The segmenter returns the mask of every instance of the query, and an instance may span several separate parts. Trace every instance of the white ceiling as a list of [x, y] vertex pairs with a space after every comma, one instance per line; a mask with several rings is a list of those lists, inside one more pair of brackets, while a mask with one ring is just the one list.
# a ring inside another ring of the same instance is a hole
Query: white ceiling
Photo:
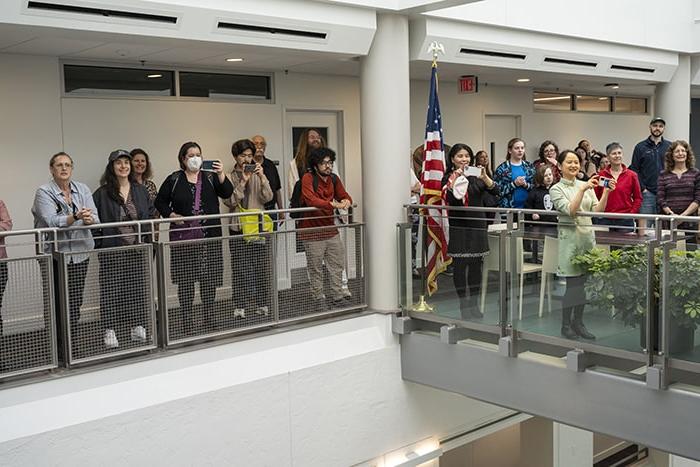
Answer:
[[[345, 55], [275, 48], [156, 38], [87, 31], [81, 31], [0, 24], [0, 53], [10, 53], [53, 56], [68, 60], [139, 64], [143, 60], [147, 66], [160, 66], [270, 72], [286, 70], [302, 73], [359, 76], [359, 58]], [[473, 74], [479, 76], [480, 85], [509, 85], [541, 88], [604, 93], [609, 94], [611, 90], [602, 86], [611, 79], [556, 73], [525, 71], [513, 69], [443, 63], [440, 67], [441, 80], [456, 81], [459, 76]], [[633, 80], [617, 80], [622, 86], [617, 92], [621, 94], [650, 95], [654, 90], [653, 83], [645, 85]], [[410, 64], [411, 79], [429, 79], [430, 62], [415, 61]], [[525, 77], [532, 79], [528, 84], [518, 84], [516, 79]], [[244, 58], [243, 62], [228, 63], [225, 58]]]

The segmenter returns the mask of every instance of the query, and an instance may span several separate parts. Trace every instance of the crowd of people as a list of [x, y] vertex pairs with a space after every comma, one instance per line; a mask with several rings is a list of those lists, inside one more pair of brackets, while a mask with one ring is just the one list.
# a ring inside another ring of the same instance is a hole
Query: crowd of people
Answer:
[[[153, 333], [147, 320], [151, 297], [143, 286], [149, 258], [139, 249], [119, 248], [151, 241], [159, 233], [150, 231], [149, 223], [132, 222], [160, 218], [171, 219], [169, 226], [171, 282], [176, 286], [184, 334], [198, 332], [196, 323], [200, 318], [207, 331], [216, 330], [219, 322], [214, 315], [215, 290], [224, 283], [221, 242], [185, 242], [191, 240], [222, 237], [221, 218], [183, 219], [188, 217], [220, 214], [220, 201], [233, 213], [253, 213], [256, 220], [263, 210], [284, 209], [281, 180], [276, 165], [265, 156], [266, 142], [262, 135], [233, 142], [231, 152], [235, 165], [229, 173], [225, 173], [221, 160], [203, 160], [201, 146], [195, 142], [184, 142], [177, 155], [179, 169], [168, 175], [158, 189], [152, 178], [152, 166], [147, 152], [140, 148], [129, 151], [118, 149], [110, 153], [98, 188], [94, 190], [73, 178], [74, 160], [67, 152], [59, 152], [49, 159], [50, 181], [36, 190], [32, 210], [35, 228], [56, 228], [56, 239], [48, 235], [42, 245], [46, 255], [56, 251], [63, 254], [68, 285], [67, 323], [62, 323], [61, 313], [56, 314], [60, 326], [69, 326], [73, 336], [77, 332], [89, 263], [95, 249], [99, 264], [100, 314], [104, 346], [109, 349], [118, 348], [123, 341], [146, 342]], [[353, 202], [338, 176], [332, 172], [336, 155], [325, 143], [318, 130], [306, 129], [301, 136], [289, 180], [291, 190], [298, 189], [302, 195], [297, 204], [318, 208], [313, 212], [304, 212], [296, 227], [310, 231], [298, 235], [305, 248], [312, 301], [319, 307], [326, 305], [323, 276], [324, 262], [330, 276], [330, 299], [335, 307], [349, 306], [351, 293], [343, 284], [344, 248], [335, 224], [335, 209], [348, 209]], [[243, 216], [231, 217], [229, 246], [233, 278], [233, 316], [243, 318], [250, 312], [268, 316], [270, 306], [271, 248], [268, 232], [278, 228], [276, 221], [270, 227], [254, 221], [255, 236], [243, 231]], [[12, 222], [7, 206], [0, 200], [0, 231], [12, 230]], [[0, 264], [0, 304], [8, 279], [7, 264]], [[197, 317], [193, 304], [198, 282], [203, 314]], [[0, 258], [7, 257], [4, 239], [0, 239]], [[54, 259], [54, 280], [58, 278], [59, 263]], [[58, 308], [58, 286], [56, 297], [45, 296], [45, 301], [55, 299]], [[47, 267], [42, 267], [43, 277], [48, 277]], [[44, 310], [51, 310], [50, 303], [44, 302]], [[122, 223], [117, 226], [103, 226], [108, 223]], [[277, 221], [283, 217], [270, 213]], [[59, 331], [59, 350], [63, 347]]]
[[[475, 154], [468, 145], [461, 143], [446, 147], [446, 172], [443, 179], [443, 198], [449, 206], [520, 208], [552, 211], [551, 215], [526, 215], [527, 229], [544, 235], [559, 236], [558, 275], [566, 279], [566, 291], [564, 296], [561, 334], [568, 339], [596, 339], [583, 323], [583, 312], [586, 301], [584, 289], [585, 278], [582, 269], [572, 263], [573, 256], [596, 245], [593, 224], [605, 224], [610, 231], [643, 235], [648, 226], [645, 220], [621, 219], [580, 216], [580, 212], [696, 216], [700, 205], [700, 171], [696, 170], [693, 150], [685, 140], [671, 141], [664, 139], [665, 121], [657, 116], [649, 124], [650, 135], [635, 146], [629, 168], [623, 162], [623, 146], [615, 141], [607, 145], [604, 153], [594, 149], [588, 140], [581, 140], [574, 150], [561, 150], [553, 140], [546, 140], [539, 147], [538, 156], [534, 163], [527, 160], [525, 141], [515, 137], [508, 142], [504, 161], [492, 172], [486, 152], [482, 150]], [[453, 260], [453, 283], [459, 299], [461, 316], [466, 319], [483, 317], [477, 301], [480, 291], [484, 257], [489, 253], [487, 230], [487, 212], [449, 210], [449, 255]], [[696, 244], [697, 222], [684, 222], [678, 227], [686, 232], [687, 243]], [[531, 244], [532, 262], [539, 262], [537, 241]]]

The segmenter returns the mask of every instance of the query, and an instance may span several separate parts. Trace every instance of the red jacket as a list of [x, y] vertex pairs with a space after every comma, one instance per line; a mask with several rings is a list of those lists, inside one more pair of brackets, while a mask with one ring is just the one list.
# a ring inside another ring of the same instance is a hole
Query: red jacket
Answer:
[[[642, 195], [637, 174], [622, 164], [622, 170], [617, 179], [616, 187], [609, 194], [605, 212], [618, 213], [638, 213], [642, 204]], [[612, 179], [613, 177], [609, 167], [600, 171], [598, 175], [605, 178]], [[595, 193], [599, 200], [602, 197], [603, 187], [595, 187]]]
[[[318, 183], [318, 188], [314, 192], [313, 181], [314, 176], [307, 172], [302, 176], [302, 201], [308, 207], [316, 207], [318, 211], [307, 212], [299, 223], [299, 228], [322, 227], [329, 227], [335, 225], [334, 210], [331, 204], [331, 200], [340, 201], [347, 199], [352, 203], [352, 199], [345, 189], [340, 179], [337, 175], [332, 175], [324, 178], [317, 175]], [[330, 238], [338, 234], [337, 228], [329, 228], [327, 229], [318, 229], [307, 233], [299, 232], [299, 238], [302, 240], [321, 240]], [[336, 180], [334, 187], [333, 180], [334, 176]]]

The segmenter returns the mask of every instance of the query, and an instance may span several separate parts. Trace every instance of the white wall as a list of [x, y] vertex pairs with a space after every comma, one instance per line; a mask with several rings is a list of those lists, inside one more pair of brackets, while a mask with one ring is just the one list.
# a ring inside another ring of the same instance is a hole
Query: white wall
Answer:
[[361, 178], [359, 100], [359, 84], [356, 78], [277, 73], [275, 77], [276, 104], [259, 104], [174, 100], [108, 98], [61, 98], [59, 63], [55, 58], [0, 54], [0, 100], [3, 104], [0, 114], [0, 128], [4, 145], [5, 161], [11, 163], [0, 174], [3, 189], [0, 196], [6, 203], [15, 222], [15, 229], [31, 228], [33, 224], [30, 210], [35, 188], [49, 180], [48, 159], [54, 153], [64, 150], [73, 156], [75, 163], [74, 178], [96, 189], [110, 151], [116, 148], [143, 147], [151, 156], [157, 184], [178, 167], [177, 152], [182, 143], [193, 139], [201, 144], [205, 157], [222, 158], [228, 171], [234, 166], [229, 147], [233, 141], [260, 133], [268, 139], [268, 153], [272, 159], [280, 159], [280, 175], [285, 181], [287, 162], [291, 157], [291, 148], [283, 141], [285, 109], [331, 110], [341, 112], [344, 124], [345, 181], [349, 192], [361, 204]]
[[59, 74], [57, 59], [16, 55], [0, 55], [0, 129], [0, 138], [2, 142], [2, 161], [4, 166], [0, 173], [0, 199], [4, 200], [14, 221], [15, 229], [33, 228], [30, 211], [35, 187], [49, 180], [48, 161], [50, 156], [62, 149], [62, 143]]
[[[560, 149], [574, 148], [581, 139], [589, 139], [595, 148], [602, 151], [609, 142], [616, 141], [621, 143], [625, 149], [625, 156], [629, 162], [635, 144], [648, 136], [649, 115], [601, 114], [574, 112], [534, 112], [533, 107], [531, 89], [527, 88], [499, 86], [482, 86], [477, 94], [457, 94], [457, 83], [449, 81], [440, 81], [439, 95], [446, 143], [451, 144], [462, 142], [468, 144], [475, 151], [488, 148], [484, 133], [484, 115], [521, 115], [521, 136], [526, 142], [528, 160], [535, 160], [541, 142], [547, 139], [556, 141]], [[423, 143], [429, 82], [413, 80], [411, 84], [411, 143], [413, 148]], [[495, 154], [496, 165], [505, 160], [505, 154]], [[673, 129], [668, 127], [666, 137], [673, 138]]]
[[401, 380], [398, 338], [391, 334], [390, 315], [372, 315], [128, 365], [0, 391], [0, 419], [13, 422], [0, 424], [0, 458], [3, 465], [19, 466], [38, 465], [144, 465], [318, 466], [323, 467], [354, 465], [429, 437], [440, 438], [460, 433], [513, 413], [511, 411]]

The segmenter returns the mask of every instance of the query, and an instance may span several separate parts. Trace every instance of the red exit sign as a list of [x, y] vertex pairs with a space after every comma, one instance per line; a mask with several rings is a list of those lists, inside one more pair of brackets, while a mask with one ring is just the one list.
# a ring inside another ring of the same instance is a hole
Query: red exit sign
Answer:
[[461, 76], [459, 79], [459, 93], [474, 93], [478, 92], [478, 80], [477, 76], [471, 75], [466, 76]]

